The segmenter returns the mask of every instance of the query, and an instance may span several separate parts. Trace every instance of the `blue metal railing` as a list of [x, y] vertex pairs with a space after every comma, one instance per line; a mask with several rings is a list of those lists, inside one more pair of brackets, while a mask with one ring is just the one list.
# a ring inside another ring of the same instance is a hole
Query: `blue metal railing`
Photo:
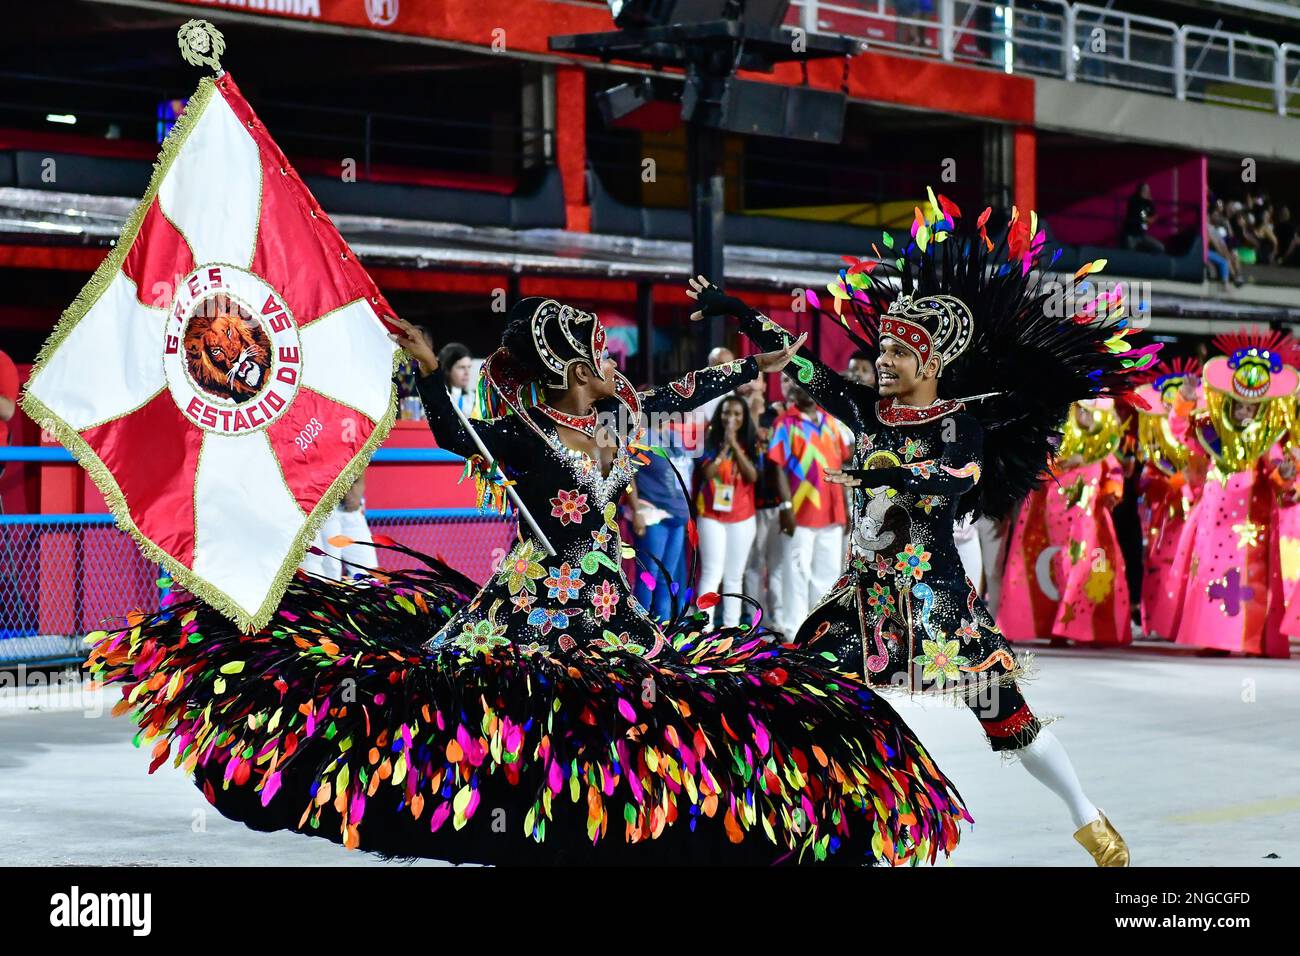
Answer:
[[[81, 651], [79, 635], [101, 625], [105, 617], [133, 608], [156, 609], [158, 594], [155, 582], [164, 574], [144, 558], [127, 536], [116, 529], [113, 515], [105, 513], [60, 513], [56, 514], [0, 514], [0, 665], [75, 663]], [[365, 510], [371, 528], [421, 552], [439, 556], [477, 580], [490, 574], [492, 552], [507, 546], [514, 534], [514, 519], [472, 508], [397, 508]], [[462, 457], [441, 449], [378, 449], [371, 461], [380, 464], [460, 464]], [[63, 447], [0, 447], [0, 462], [72, 466], [76, 459]], [[387, 552], [381, 560], [387, 567], [417, 563], [411, 557]], [[41, 586], [57, 581], [55, 592]]]

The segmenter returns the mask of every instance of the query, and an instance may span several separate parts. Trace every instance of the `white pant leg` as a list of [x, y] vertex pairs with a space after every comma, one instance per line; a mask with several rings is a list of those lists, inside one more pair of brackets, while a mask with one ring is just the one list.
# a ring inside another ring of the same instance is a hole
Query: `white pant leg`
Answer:
[[983, 595], [990, 614], [995, 615], [999, 604], [1002, 579], [1002, 565], [1006, 540], [1006, 524], [987, 518], [981, 518], [976, 524], [980, 539], [983, 570]]
[[816, 530], [809, 582], [809, 607], [814, 606], [831, 588], [838, 578], [843, 567], [844, 557], [844, 530], [842, 525], [830, 525]]
[[376, 549], [369, 543], [372, 539], [372, 533], [365, 518], [363, 509], [350, 512], [341, 510], [336, 513], [340, 516], [338, 532], [352, 538], [355, 543], [343, 548], [339, 557], [357, 567], [334, 562], [339, 569], [338, 578], [345, 580], [351, 579], [355, 575], [365, 573], [360, 569], [378, 569], [380, 566]]
[[[756, 535], [756, 519], [752, 516], [741, 521], [724, 524], [726, 539], [726, 549], [722, 572], [721, 591], [736, 595], [742, 593], [745, 567]], [[739, 624], [743, 603], [739, 597], [727, 597], [723, 603], [723, 626], [733, 627]]]
[[968, 521], [956, 523], [954, 530], [954, 538], [965, 575], [979, 593], [983, 566], [981, 543], [977, 528]]
[[768, 608], [768, 583], [767, 538], [776, 522], [777, 509], [759, 509], [755, 515], [755, 538], [749, 553], [744, 573], [744, 594], [757, 602], [766, 612]]
[[[720, 591], [727, 548], [727, 526], [713, 518], [701, 517], [696, 520], [700, 566], [696, 595]], [[710, 608], [705, 611], [708, 618], [709, 626], [713, 626], [715, 608]]]
[[310, 570], [317, 575], [336, 581], [340, 579], [341, 565], [338, 559], [343, 550], [329, 543], [331, 538], [345, 533], [340, 511], [337, 507], [327, 518], [319, 530], [315, 544], [324, 554], [317, 556], [312, 556], [315, 560]]
[[787, 639], [792, 639], [808, 614], [815, 545], [817, 529], [796, 526], [793, 536], [782, 536], [784, 553], [783, 568], [783, 599], [781, 613], [782, 629]]
[[780, 630], [783, 618], [785, 566], [785, 550], [788, 539], [781, 531], [779, 516], [779, 509], [774, 509], [767, 537], [763, 544], [765, 551], [765, 560], [768, 573], [767, 586], [767, 602], [765, 606], [770, 626]]

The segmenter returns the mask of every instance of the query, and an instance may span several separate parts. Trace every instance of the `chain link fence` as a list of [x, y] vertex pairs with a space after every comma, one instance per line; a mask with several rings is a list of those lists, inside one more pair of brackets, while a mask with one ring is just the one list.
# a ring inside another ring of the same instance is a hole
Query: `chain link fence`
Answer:
[[[68, 514], [60, 515], [0, 515], [0, 666], [74, 663], [84, 658], [82, 636], [106, 627], [132, 610], [157, 611], [165, 574], [160, 567], [146, 560], [129, 536], [117, 528], [110, 515]], [[476, 582], [486, 580], [515, 537], [516, 520], [471, 509], [370, 510], [365, 514], [372, 533], [441, 559]], [[393, 571], [418, 565], [417, 559], [390, 551], [379, 551], [380, 565]]]

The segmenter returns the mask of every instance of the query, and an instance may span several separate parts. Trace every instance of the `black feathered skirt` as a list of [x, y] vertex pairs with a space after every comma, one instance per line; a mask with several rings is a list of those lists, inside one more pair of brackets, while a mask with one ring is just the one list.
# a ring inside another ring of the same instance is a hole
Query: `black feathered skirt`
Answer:
[[898, 715], [874, 692], [821, 666], [814, 656], [777, 651], [748, 629], [679, 632], [654, 660], [620, 649], [575, 648], [523, 654], [512, 644], [483, 651], [427, 647], [429, 639], [469, 597], [470, 582], [434, 560], [429, 568], [363, 584], [337, 584], [299, 573], [269, 625], [249, 635], [198, 601], [180, 600], [153, 616], [132, 615], [121, 630], [93, 635], [88, 665], [96, 679], [122, 687], [115, 713], [132, 711], [140, 729], [136, 744], [153, 748], [151, 771], [169, 760], [188, 772], [220, 813], [253, 829], [294, 831], [387, 856], [492, 864], [930, 862], [954, 849], [967, 814], [956, 791]]

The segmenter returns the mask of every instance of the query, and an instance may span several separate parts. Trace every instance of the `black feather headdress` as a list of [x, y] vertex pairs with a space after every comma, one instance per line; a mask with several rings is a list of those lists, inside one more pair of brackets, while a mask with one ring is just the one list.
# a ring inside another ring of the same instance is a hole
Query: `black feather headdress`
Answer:
[[973, 321], [969, 342], [952, 362], [940, 370], [939, 397], [967, 400], [967, 409], [984, 429], [984, 460], [981, 482], [961, 499], [960, 513], [1001, 517], [1045, 479], [1072, 402], [1099, 396], [1124, 396], [1139, 383], [1130, 376], [1154, 362], [1159, 344], [1133, 349], [1127, 339], [1136, 329], [1125, 316], [1123, 286], [1102, 287], [1088, 277], [1102, 269], [1105, 260], [1086, 264], [1064, 282], [1048, 272], [1057, 257], [1043, 265], [1045, 239], [1032, 212], [1027, 220], [1015, 210], [1006, 232], [995, 242], [987, 235], [988, 208], [978, 219], [976, 232], [959, 233], [954, 226], [961, 214], [954, 203], [930, 191], [928, 214], [917, 208], [910, 239], [900, 248], [885, 234], [886, 253], [873, 246], [874, 259], [845, 259], [846, 265], [826, 288], [833, 298], [828, 310], [815, 293], [808, 294], [812, 307], [836, 320], [859, 346], [879, 341], [881, 320], [898, 297], [953, 296], [966, 306]]

